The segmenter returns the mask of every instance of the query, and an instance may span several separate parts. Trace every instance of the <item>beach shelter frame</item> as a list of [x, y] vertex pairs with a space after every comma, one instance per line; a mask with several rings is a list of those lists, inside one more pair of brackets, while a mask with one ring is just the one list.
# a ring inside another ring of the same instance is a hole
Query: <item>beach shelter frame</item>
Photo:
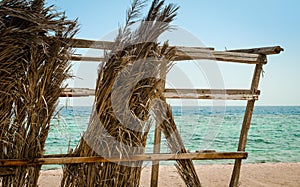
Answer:
[[[66, 154], [45, 155], [41, 158], [36, 158], [28, 160], [6, 159], [0, 159], [0, 175], [14, 175], [14, 166], [57, 164], [93, 163], [98, 162], [142, 161], [153, 161], [151, 177], [151, 186], [158, 186], [159, 161], [166, 160], [177, 160], [181, 159], [204, 160], [227, 159], [236, 159], [229, 186], [233, 187], [237, 187], [238, 185], [242, 160], [247, 158], [248, 154], [245, 150], [255, 102], [258, 98], [260, 94], [258, 87], [261, 75], [263, 70], [263, 65], [267, 64], [267, 55], [278, 54], [284, 50], [279, 46], [268, 47], [247, 49], [220, 51], [215, 51], [214, 48], [186, 47], [176, 47], [176, 61], [193, 60], [199, 60], [204, 59], [228, 62], [242, 63], [255, 65], [251, 86], [249, 90], [233, 89], [218, 90], [214, 89], [165, 89], [164, 94], [165, 98], [180, 99], [210, 99], [233, 100], [246, 100], [247, 104], [241, 129], [238, 147], [236, 152], [216, 152], [204, 151], [193, 153], [170, 154], [160, 153], [161, 133], [160, 128], [155, 128], [154, 145], [159, 145], [154, 148], [153, 153], [133, 156], [124, 158], [117, 158], [89, 157], [71, 157]], [[102, 50], [109, 50], [113, 43], [106, 41], [97, 41], [81, 39], [74, 39], [76, 44], [74, 48], [90, 48]], [[80, 97], [93, 96], [95, 92], [93, 89], [85, 88], [66, 88], [60, 97]], [[80, 61], [99, 62], [104, 58], [73, 55], [70, 60], [75, 61]]]

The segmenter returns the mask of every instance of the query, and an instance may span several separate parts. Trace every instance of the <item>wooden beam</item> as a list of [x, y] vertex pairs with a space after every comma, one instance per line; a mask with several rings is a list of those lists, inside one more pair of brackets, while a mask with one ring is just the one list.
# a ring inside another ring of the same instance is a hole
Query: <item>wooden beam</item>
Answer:
[[[103, 49], [110, 50], [112, 47], [114, 43], [115, 42], [107, 41], [88, 40], [86, 39], [73, 39], [73, 40], [75, 43], [74, 47], [77, 48], [84, 48]], [[227, 50], [227, 52], [239, 52], [246, 53], [263, 54], [265, 55], [278, 54], [282, 51], [285, 50], [279, 46], [272, 46], [270, 47], [253, 48], [247, 49], [243, 49]], [[214, 48], [210, 47], [189, 47], [179, 46], [175, 46], [177, 50], [185, 52], [200, 52], [196, 50], [203, 50], [205, 49], [210, 50], [214, 50]]]
[[[160, 123], [159, 125], [157, 121], [156, 124], [154, 135], [154, 142], [153, 153], [156, 154], [160, 153], [161, 141], [161, 132]], [[159, 167], [159, 161], [153, 161], [153, 163], [151, 171], [151, 187], [157, 187], [158, 185]]]
[[[175, 55], [174, 61], [196, 60], [212, 60], [228, 62], [234, 62], [250, 64], [260, 64], [260, 63], [264, 64], [266, 63], [266, 59], [264, 59], [262, 55], [258, 54], [256, 54], [232, 52], [214, 51], [206, 49], [195, 49], [193, 52], [177, 51]], [[93, 57], [85, 56], [73, 55], [70, 60], [75, 61], [84, 61], [97, 62], [101, 62], [105, 59], [102, 57]]]
[[[237, 62], [243, 63], [252, 64], [266, 63], [266, 59], [262, 58], [261, 53], [269, 53], [276, 54], [274, 53], [283, 50], [279, 46], [264, 48], [258, 48], [241, 50], [221, 51], [214, 51], [214, 48], [206, 47], [191, 47], [175, 46], [176, 50], [176, 56], [175, 61], [192, 60], [199, 60], [203, 59], [220, 61]], [[108, 50], [112, 48], [114, 42], [103, 41], [99, 41], [80, 39], [73, 39], [75, 43], [74, 48], [85, 48], [104, 49]], [[72, 56], [70, 60], [77, 61], [95, 61], [93, 62], [103, 61], [103, 58], [97, 57], [90, 57]], [[251, 54], [256, 53], [258, 54]]]
[[244, 49], [228, 50], [228, 52], [234, 52], [249, 53], [260, 54], [267, 55], [278, 54], [282, 51], [284, 51], [284, 49], [279, 46], [273, 46], [271, 47], [266, 47], [256, 48]]
[[[258, 90], [253, 93], [251, 90], [239, 90], [229, 89], [225, 90], [217, 89], [165, 89], [164, 94], [165, 97], [171, 99], [205, 99], [226, 100], [257, 100], [260, 94], [260, 91]], [[95, 95], [95, 91], [94, 89], [82, 88], [66, 88], [62, 94], [61, 93], [61, 97], [84, 97], [93, 96]]]
[[[255, 100], [251, 100], [247, 102], [247, 104], [246, 109], [242, 126], [240, 134], [239, 144], [238, 147], [238, 151], [245, 151], [247, 142], [248, 133], [251, 123], [252, 115], [253, 113]], [[236, 159], [235, 161], [234, 168], [232, 174], [230, 183], [230, 187], [235, 187], [239, 186], [238, 182], [239, 180], [240, 172], [242, 161], [241, 159]], [[252, 80], [251, 86], [251, 90], [254, 94], [258, 89], [259, 81], [260, 79], [263, 68], [262, 69], [262, 64], [257, 64], [255, 68]]]
[[104, 60], [104, 58], [100, 57], [92, 57], [77, 55], [72, 55], [70, 60], [73, 61], [78, 61], [93, 62], [103, 62]]
[[42, 165], [65, 164], [74, 164], [85, 163], [108, 162], [124, 162], [147, 161], [151, 161], [174, 160], [186, 159], [199, 160], [209, 160], [232, 159], [246, 159], [248, 154], [247, 152], [210, 152], [206, 153], [190, 153], [172, 154], [168, 153], [160, 154], [147, 154], [130, 156], [126, 158], [114, 157], [115, 158], [92, 157], [50, 157], [30, 159], [0, 159], [0, 167], [17, 166]]
[[94, 96], [95, 94], [95, 89], [83, 88], [65, 88], [60, 96], [61, 97], [83, 97]]
[[[194, 47], [174, 46], [176, 49], [176, 56], [175, 61], [192, 60], [199, 60], [203, 59], [220, 61], [233, 62], [252, 64], [266, 63], [266, 59], [262, 55], [277, 54], [284, 50], [280, 46], [264, 47], [260, 48], [244, 49], [240, 49], [224, 51], [214, 51], [214, 48], [208, 47]], [[71, 39], [75, 42], [74, 48], [84, 48], [103, 49], [110, 50], [115, 42], [105, 41], [100, 41], [81, 39]], [[95, 61], [93, 62], [103, 61], [103, 58], [99, 57], [72, 56], [70, 60], [77, 61]]]
[[[110, 50], [114, 44], [114, 42], [108, 41], [99, 41], [95, 40], [79, 39], [73, 39], [74, 43], [75, 43], [74, 48], [86, 48], [99, 49], [103, 49]], [[214, 50], [214, 48], [210, 47], [192, 47], [176, 46], [177, 49], [187, 51], [193, 51], [195, 49], [201, 49]], [[174, 46], [170, 46], [170, 48], [172, 47]]]
[[234, 52], [214, 51], [199, 49], [193, 52], [179, 51], [176, 52], [176, 54], [175, 61], [190, 60], [211, 60], [229, 62], [234, 62], [250, 64], [260, 64], [260, 63], [264, 64], [266, 63], [266, 59], [262, 55], [258, 54], [244, 53]]
[[225, 90], [219, 89], [165, 89], [164, 95], [166, 98], [173, 99], [177, 99], [181, 98], [186, 99], [204, 99], [225, 100], [257, 100], [260, 93], [260, 91], [255, 92], [254, 94], [249, 90], [233, 90], [229, 89]]
[[[155, 126], [154, 139], [153, 153], [155, 154], [159, 154], [160, 153], [161, 143], [161, 137], [162, 131], [161, 126], [162, 121], [156, 117], [156, 122]], [[153, 161], [151, 172], [151, 187], [156, 187], [158, 186], [159, 168], [159, 161]], [[158, 89], [160, 93], [164, 91], [165, 87], [165, 83], [166, 77], [165, 72], [162, 72], [161, 70], [160, 75], [163, 81], [158, 85]], [[163, 111], [160, 104], [159, 109], [161, 111]]]
[[85, 48], [102, 49], [107, 49], [107, 50], [111, 49], [114, 43], [115, 42], [105, 41], [88, 40], [86, 39], [73, 39], [74, 43], [75, 43], [74, 47], [77, 48]]

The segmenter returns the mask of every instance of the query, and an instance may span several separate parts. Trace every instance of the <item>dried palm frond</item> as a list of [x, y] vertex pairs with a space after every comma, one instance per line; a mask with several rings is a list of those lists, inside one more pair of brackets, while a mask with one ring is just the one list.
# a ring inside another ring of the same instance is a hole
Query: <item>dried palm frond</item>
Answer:
[[[149, 117], [152, 105], [152, 101], [157, 97], [161, 97], [163, 90], [162, 88], [163, 80], [172, 64], [171, 62], [174, 56], [174, 50], [165, 43], [162, 47], [158, 46], [158, 38], [162, 33], [171, 28], [169, 24], [175, 17], [178, 7], [171, 4], [164, 7], [164, 1], [154, 0], [147, 15], [134, 30], [131, 27], [136, 21], [139, 10], [143, 5], [144, 1], [134, 0], [132, 7], [128, 13], [125, 27], [119, 29], [119, 33], [110, 53], [106, 53], [105, 57], [105, 61], [100, 68], [96, 87], [95, 102], [87, 129], [74, 152], [70, 153], [73, 156], [102, 156], [106, 158], [115, 157], [125, 158], [131, 155], [139, 154], [143, 154], [145, 149], [147, 136], [152, 123]], [[142, 166], [142, 162], [78, 164], [65, 165], [61, 186], [138, 186], [140, 178]], [[188, 186], [200, 186], [200, 183], [191, 160], [178, 161], [178, 170]], [[169, 142], [172, 152], [186, 152], [178, 132], [176, 137]], [[168, 138], [171, 133], [177, 130], [174, 120], [169, 123], [164, 122], [161, 127]], [[171, 111], [169, 110], [162, 117], [173, 119]]]
[[[43, 156], [45, 142], [47, 137], [50, 126], [50, 121], [55, 110], [57, 102], [62, 90], [63, 81], [69, 77], [68, 71], [70, 67], [68, 59], [72, 45], [71, 39], [77, 30], [76, 21], [68, 21], [63, 13], [55, 13], [53, 5], [45, 9], [43, 0], [4, 0], [0, 2], [0, 112], [0, 159], [29, 159]], [[1, 178], [1, 186], [37, 186], [37, 183], [41, 166], [25, 166], [15, 168], [15, 175]], [[48, 36], [57, 36], [52, 38]]]
[[[80, 156], [90, 156], [99, 155], [107, 158], [112, 157], [124, 157], [136, 154], [140, 154], [144, 153], [148, 133], [151, 123], [149, 119], [150, 101], [156, 94], [158, 86], [162, 80], [160, 78], [166, 74], [167, 70], [171, 64], [169, 63], [174, 55], [173, 49], [166, 50], [167, 44], [162, 49], [158, 47], [157, 37], [170, 28], [169, 23], [172, 21], [176, 14], [177, 7], [173, 5], [168, 5], [164, 8], [164, 1], [154, 1], [147, 17], [143, 19], [135, 30], [129, 27], [135, 22], [136, 16], [139, 8], [143, 7], [144, 1], [135, 0], [127, 17], [126, 25], [123, 29], [119, 29], [119, 34], [116, 38], [115, 44], [110, 53], [106, 53], [104, 66], [100, 68], [99, 74], [96, 87], [95, 102], [90, 121], [86, 131], [73, 155]], [[142, 162], [132, 162], [128, 163], [103, 163], [72, 165], [67, 165], [64, 169], [64, 177], [62, 181], [62, 186], [138, 186], [141, 172], [141, 166]]]
[[[186, 150], [182, 139], [175, 123], [173, 116], [171, 106], [166, 103], [166, 99], [162, 94], [160, 97], [160, 101], [165, 101], [163, 102], [159, 102], [158, 104], [154, 105], [153, 110], [155, 114], [157, 119], [159, 119], [160, 125], [158, 128], [161, 128], [162, 131], [165, 136], [167, 144], [172, 153], [177, 153], [175, 154], [183, 153], [187, 153], [187, 150]], [[188, 159], [184, 159], [186, 160], [176, 160], [177, 164], [175, 164], [176, 168], [184, 182], [185, 182], [186, 186], [190, 187], [201, 186], [201, 184], [193, 164], [192, 160]]]

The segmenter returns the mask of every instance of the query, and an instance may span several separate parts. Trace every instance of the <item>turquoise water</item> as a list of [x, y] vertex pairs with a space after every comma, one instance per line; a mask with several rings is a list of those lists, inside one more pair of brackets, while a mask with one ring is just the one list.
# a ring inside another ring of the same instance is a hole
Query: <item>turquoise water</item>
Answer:
[[[244, 162], [252, 163], [275, 162], [300, 162], [300, 106], [257, 106], [254, 111], [246, 149], [249, 154], [248, 159]], [[174, 117], [179, 130], [185, 143], [186, 148], [192, 152], [205, 149], [220, 151], [236, 151], [238, 142], [239, 135], [245, 109], [245, 107], [235, 106], [231, 106], [224, 108], [202, 107], [177, 107], [172, 107]], [[66, 153], [69, 147], [74, 149], [80, 137], [86, 128], [89, 118], [91, 107], [68, 107], [61, 110], [58, 118], [52, 120], [52, 126], [47, 140], [45, 149], [47, 154], [51, 154]], [[153, 147], [153, 141], [154, 125], [149, 134], [146, 152], [151, 152]], [[164, 140], [163, 139], [161, 152], [169, 152]], [[232, 163], [231, 159], [223, 161], [217, 161], [223, 163]], [[195, 161], [205, 163], [217, 163], [214, 161]], [[162, 163], [167, 165], [167, 162]]]

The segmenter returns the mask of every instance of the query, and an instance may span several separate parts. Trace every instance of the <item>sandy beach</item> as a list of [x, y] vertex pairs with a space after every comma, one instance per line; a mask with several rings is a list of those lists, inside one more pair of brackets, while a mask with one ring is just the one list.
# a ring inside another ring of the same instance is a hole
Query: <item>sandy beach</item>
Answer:
[[[251, 186], [254, 187], [284, 187], [300, 187], [300, 163], [263, 163], [261, 164], [243, 164], [242, 167], [240, 182], [240, 186], [245, 187]], [[196, 169], [201, 181], [203, 186], [210, 186], [222, 187], [228, 186], [230, 179], [232, 169], [234, 165], [225, 165], [218, 164], [214, 165], [196, 165]], [[161, 166], [159, 176], [159, 186], [163, 187], [174, 186], [185, 186], [177, 172], [174, 166]], [[62, 170], [48, 170], [41, 172], [41, 176], [39, 182], [39, 186], [44, 187], [58, 187], [59, 185], [62, 174]], [[151, 168], [146, 166], [143, 170], [142, 175], [140, 186], [150, 186], [150, 182]]]

